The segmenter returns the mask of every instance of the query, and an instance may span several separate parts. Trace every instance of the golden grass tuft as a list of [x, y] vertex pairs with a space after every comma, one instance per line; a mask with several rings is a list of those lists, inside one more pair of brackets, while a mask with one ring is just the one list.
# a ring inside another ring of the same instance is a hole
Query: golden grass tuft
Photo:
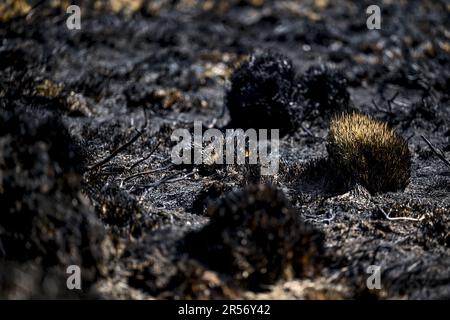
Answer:
[[353, 113], [336, 116], [331, 122], [328, 138], [327, 149], [331, 160], [340, 175], [349, 178], [351, 183], [360, 183], [373, 193], [402, 190], [409, 184], [411, 162], [409, 149], [405, 140], [386, 124], [363, 114]]
[[28, 13], [31, 9], [31, 7], [26, 0], [4, 0], [0, 2], [0, 22], [7, 22], [15, 17], [23, 15]]

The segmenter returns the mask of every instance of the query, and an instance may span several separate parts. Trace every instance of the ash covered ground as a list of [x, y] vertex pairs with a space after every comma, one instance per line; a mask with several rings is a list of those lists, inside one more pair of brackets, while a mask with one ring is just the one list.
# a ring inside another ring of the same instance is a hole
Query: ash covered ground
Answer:
[[[67, 30], [65, 4], [54, 0], [2, 8], [0, 40], [0, 298], [175, 299], [263, 298], [270, 299], [450, 299], [450, 167], [437, 154], [450, 159], [450, 7], [447, 1], [201, 1], [180, 1], [141, 1], [79, 2], [82, 9], [81, 30]], [[295, 109], [300, 123], [280, 140], [280, 170], [276, 176], [260, 176], [254, 167], [245, 165], [181, 166], [171, 165], [172, 131], [178, 128], [192, 128], [194, 119], [219, 129], [230, 127], [230, 113], [224, 102], [232, 74], [253, 53], [278, 52], [293, 61], [294, 83], [301, 83], [302, 92]], [[407, 141], [411, 155], [411, 177], [407, 188], [394, 192], [372, 193], [359, 184], [336, 188], [328, 164], [326, 142], [331, 116], [342, 109], [368, 114], [391, 125]], [[380, 31], [366, 29], [366, 8], [373, 3], [381, 6], [382, 22]], [[66, 289], [66, 267], [75, 264], [82, 270], [82, 291]], [[368, 265], [380, 265], [382, 290], [369, 290], [366, 285]]]

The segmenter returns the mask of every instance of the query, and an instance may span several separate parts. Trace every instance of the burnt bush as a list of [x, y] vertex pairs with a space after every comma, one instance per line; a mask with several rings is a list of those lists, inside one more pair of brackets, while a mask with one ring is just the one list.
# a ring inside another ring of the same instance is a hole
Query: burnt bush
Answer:
[[230, 126], [235, 128], [276, 129], [280, 129], [281, 135], [295, 130], [297, 126], [297, 116], [296, 104], [292, 102], [292, 98], [295, 76], [295, 70], [290, 60], [286, 57], [282, 55], [274, 53], [263, 53], [253, 55], [236, 70], [231, 78], [231, 88], [226, 92], [225, 103], [228, 108], [230, 114], [231, 120]]
[[140, 243], [136, 242], [129, 246], [124, 255], [126, 259], [126, 267], [129, 271], [128, 284], [133, 287], [140, 289], [153, 295], [159, 298], [168, 299], [212, 299], [235, 298], [234, 293], [229, 284], [216, 273], [210, 270], [200, 262], [190, 257], [183, 252], [180, 243], [184, 238], [185, 232], [178, 228], [171, 227], [165, 230], [158, 230], [144, 235]]
[[265, 285], [274, 283], [281, 279], [289, 279], [296, 276], [301, 277], [314, 271], [322, 250], [322, 235], [301, 221], [284, 196], [282, 192], [269, 185], [251, 185], [245, 189], [229, 193], [219, 201], [211, 204], [207, 209], [212, 221], [202, 229], [186, 236], [187, 249], [192, 255], [218, 271], [232, 276], [241, 284], [251, 289], [260, 289]]
[[341, 72], [329, 68], [323, 65], [311, 66], [305, 73], [300, 76], [297, 83], [296, 94], [299, 104], [303, 106], [303, 118], [313, 119], [319, 116], [324, 116], [328, 117], [334, 114], [350, 110], [350, 95], [347, 89], [347, 80]]

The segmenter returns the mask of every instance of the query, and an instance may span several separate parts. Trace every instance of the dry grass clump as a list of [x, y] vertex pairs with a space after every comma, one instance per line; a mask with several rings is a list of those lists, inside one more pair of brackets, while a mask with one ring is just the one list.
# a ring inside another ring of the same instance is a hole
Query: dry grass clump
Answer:
[[346, 177], [350, 177], [350, 182], [363, 184], [371, 192], [384, 192], [402, 190], [408, 185], [410, 176], [410, 153], [406, 141], [386, 124], [362, 114], [353, 113], [337, 116], [332, 120], [328, 137], [327, 149], [331, 160], [340, 174]]
[[233, 74], [231, 78], [231, 88], [225, 92], [225, 103], [228, 108], [231, 120], [230, 127], [246, 129], [252, 128], [257, 129], [280, 129], [280, 135], [292, 132], [297, 128], [298, 124], [296, 105], [292, 100], [295, 77], [295, 70], [291, 60], [287, 57], [272, 51], [253, 55], [238, 68]]

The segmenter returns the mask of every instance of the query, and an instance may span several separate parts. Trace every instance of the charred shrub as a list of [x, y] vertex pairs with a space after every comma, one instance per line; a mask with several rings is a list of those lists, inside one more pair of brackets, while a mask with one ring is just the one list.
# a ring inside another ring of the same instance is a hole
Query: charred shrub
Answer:
[[349, 110], [350, 96], [347, 90], [347, 79], [338, 71], [327, 68], [326, 66], [311, 66], [300, 78], [297, 85], [297, 98], [300, 104], [304, 106], [304, 117], [308, 118], [320, 116], [324, 116]]
[[225, 299], [236, 298], [232, 288], [230, 288], [226, 282], [222, 281], [217, 273], [209, 270], [203, 265], [194, 259], [190, 259], [183, 255], [179, 260], [172, 261], [168, 260], [164, 257], [158, 261], [152, 257], [149, 258], [137, 268], [133, 267], [131, 276], [129, 279], [129, 284], [134, 287], [142, 289], [161, 299]]
[[195, 300], [212, 299], [237, 299], [237, 290], [229, 284], [226, 280], [222, 279], [218, 274], [208, 269], [203, 265], [194, 259], [190, 259], [186, 257], [177, 262], [177, 273], [173, 282], [176, 286], [173, 295], [175, 299], [191, 299]]
[[190, 299], [231, 298], [229, 288], [215, 272], [209, 270], [197, 260], [191, 258], [179, 250], [182, 246], [178, 243], [184, 240], [185, 232], [178, 228], [173, 228], [162, 230], [158, 230], [144, 235], [140, 242], [135, 242], [128, 247], [124, 255], [126, 267], [129, 272], [128, 282], [130, 286], [140, 289], [156, 297], [166, 299]]
[[125, 256], [130, 256], [127, 268], [130, 273], [128, 280], [130, 286], [141, 289], [155, 296], [160, 295], [167, 291], [172, 290], [176, 287], [175, 280], [177, 276], [177, 268], [175, 263], [176, 259], [175, 256], [177, 253], [175, 249], [173, 235], [177, 232], [171, 229], [172, 233], [167, 236], [165, 240], [170, 246], [162, 245], [159, 239], [161, 236], [159, 231], [145, 236], [142, 241], [146, 244], [145, 248], [137, 244], [128, 248]]
[[290, 60], [286, 57], [279, 54], [271, 53], [260, 54], [252, 55], [249, 60], [243, 63], [234, 73], [231, 78], [231, 88], [226, 93], [225, 101], [230, 113], [232, 127], [246, 129], [250, 128], [279, 129], [281, 133], [286, 133], [292, 131], [296, 128], [296, 111], [292, 99], [293, 86], [295, 75], [295, 70]]
[[44, 267], [78, 265], [83, 268], [83, 278], [86, 282], [95, 280], [104, 265], [103, 247], [104, 237], [103, 228], [95, 218], [95, 213], [80, 194], [80, 178], [79, 171], [82, 160], [77, 147], [59, 118], [44, 113], [8, 112], [0, 110], [0, 205], [2, 209], [0, 216], [0, 255], [7, 260], [23, 261], [36, 260]]
[[376, 120], [362, 114], [352, 113], [335, 117], [331, 123], [328, 138], [327, 148], [330, 159], [336, 170], [350, 183], [360, 183], [372, 193], [402, 190], [408, 185], [410, 176], [411, 157], [406, 141], [394, 131], [385, 123]]
[[48, 112], [35, 110], [29, 111], [19, 109], [12, 111], [0, 110], [0, 133], [2, 144], [1, 162], [2, 180], [9, 186], [14, 187], [13, 191], [20, 191], [21, 189], [50, 190], [60, 187], [65, 189], [77, 187], [80, 178], [79, 174], [84, 166], [83, 159], [79, 145], [71, 138], [66, 128], [59, 117], [55, 116]]
[[304, 224], [289, 204], [282, 192], [269, 185], [252, 185], [243, 190], [229, 193], [219, 201], [210, 205], [208, 211], [212, 221], [202, 229], [187, 236], [187, 250], [194, 256], [216, 270], [232, 276], [242, 285], [251, 289], [258, 289], [267, 284], [271, 284], [281, 279], [289, 279], [296, 276], [302, 276], [313, 271], [318, 257], [322, 251], [322, 235]]

